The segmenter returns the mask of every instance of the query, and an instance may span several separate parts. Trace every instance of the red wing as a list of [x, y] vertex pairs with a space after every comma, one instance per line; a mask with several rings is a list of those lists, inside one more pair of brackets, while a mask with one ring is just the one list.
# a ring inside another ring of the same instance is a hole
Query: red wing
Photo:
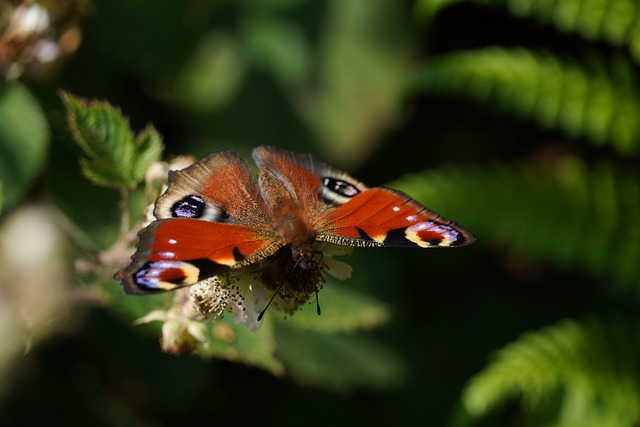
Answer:
[[346, 203], [338, 207], [327, 215], [325, 223], [318, 232], [317, 240], [352, 246], [420, 247], [451, 247], [467, 245], [475, 241], [475, 237], [464, 229], [434, 213], [402, 193], [386, 188], [373, 188], [358, 194]]
[[239, 225], [224, 223], [217, 223], [187, 218], [177, 218], [156, 221], [141, 231], [138, 250], [133, 257], [131, 265], [125, 270], [117, 274], [116, 278], [121, 280], [126, 292], [132, 294], [140, 294], [173, 290], [180, 287], [192, 285], [202, 280], [257, 261], [271, 255], [282, 246], [280, 242], [258, 231]]

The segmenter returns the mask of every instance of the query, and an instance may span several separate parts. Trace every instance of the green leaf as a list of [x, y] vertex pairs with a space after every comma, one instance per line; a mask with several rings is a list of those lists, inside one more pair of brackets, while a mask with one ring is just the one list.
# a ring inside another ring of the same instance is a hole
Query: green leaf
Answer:
[[451, 218], [475, 234], [484, 242], [493, 242], [507, 246], [515, 253], [528, 254], [559, 266], [576, 266], [602, 277], [611, 277], [620, 289], [640, 293], [640, 216], [640, 178], [636, 172], [628, 171], [613, 163], [606, 162], [590, 167], [573, 157], [568, 156], [558, 160], [554, 168], [526, 166], [495, 166], [464, 168], [451, 168], [403, 177], [391, 186], [407, 193], [446, 217]]
[[199, 354], [210, 357], [215, 357], [259, 367], [264, 369], [277, 376], [283, 375], [285, 371], [281, 361], [275, 356], [277, 344], [274, 334], [274, 324], [266, 318], [259, 330], [254, 332], [249, 330], [244, 324], [233, 323], [232, 316], [228, 315], [213, 322], [207, 321], [210, 333], [210, 339], [207, 345], [199, 348]]
[[143, 179], [145, 170], [151, 163], [159, 158], [162, 148], [161, 139], [153, 127], [147, 127], [135, 141], [127, 119], [115, 108], [105, 102], [91, 101], [82, 100], [64, 92], [62, 98], [66, 106], [69, 126], [75, 140], [83, 150], [87, 158], [83, 160], [82, 167], [86, 177], [99, 185], [112, 188], [132, 188]]
[[286, 367], [288, 373], [297, 382], [303, 385], [319, 387], [344, 392], [360, 388], [384, 389], [398, 386], [403, 380], [405, 368], [404, 363], [395, 352], [372, 338], [362, 334], [323, 334], [286, 327], [286, 324], [281, 324], [276, 333], [278, 341], [278, 355]]
[[345, 164], [360, 161], [371, 149], [377, 135], [392, 126], [398, 117], [399, 109], [398, 95], [407, 77], [407, 62], [411, 56], [408, 29], [404, 24], [404, 7], [395, 0], [378, 1], [375, 8], [367, 2], [332, 0], [327, 3], [325, 31], [320, 42], [321, 47], [317, 60], [317, 71], [318, 81], [313, 83], [316, 88], [313, 98], [305, 95], [304, 114], [330, 154], [339, 159]]
[[285, 20], [269, 18], [258, 14], [246, 27], [244, 38], [248, 55], [252, 58], [253, 62], [271, 71], [274, 76], [279, 79], [284, 86], [295, 86], [301, 84], [309, 75], [311, 67], [309, 55], [309, 48], [306, 44], [302, 29]]
[[275, 316], [288, 327], [325, 333], [350, 332], [357, 330], [374, 328], [388, 322], [390, 315], [388, 308], [381, 302], [366, 294], [350, 289], [348, 284], [340, 283], [334, 280], [329, 280], [323, 287], [318, 296], [321, 309], [321, 316], [317, 314], [316, 302], [314, 298], [291, 316], [286, 316], [282, 313], [275, 311], [269, 312], [267, 316]]
[[488, 367], [473, 378], [463, 393], [463, 403], [468, 414], [473, 418], [481, 418], [510, 400], [518, 399], [528, 412], [542, 413], [556, 420], [549, 425], [574, 426], [632, 426], [640, 416], [640, 368], [638, 364], [640, 349], [637, 333], [638, 323], [619, 320], [603, 320], [590, 319], [582, 322], [569, 320], [533, 333], [527, 333], [498, 352]]
[[[294, 379], [320, 387], [345, 390], [358, 387], [373, 387], [380, 388], [393, 385], [400, 381], [403, 368], [398, 356], [372, 339], [357, 335], [338, 334], [334, 332], [376, 327], [389, 318], [388, 310], [379, 302], [353, 291], [346, 291], [346, 285], [326, 284], [321, 294], [324, 313], [319, 317], [315, 311], [315, 305], [310, 304], [286, 319], [274, 309], [268, 312], [260, 329], [251, 332], [244, 324], [234, 324], [233, 317], [229, 312], [219, 319], [203, 321], [207, 343], [196, 343], [196, 352], [203, 357], [218, 358], [261, 368], [277, 376], [292, 373]], [[110, 280], [99, 287], [106, 293], [108, 305], [129, 321], [142, 318], [152, 312], [160, 310], [165, 312], [180, 313], [181, 309], [175, 310], [174, 303], [175, 293], [151, 296], [136, 296], [126, 295], [116, 281]], [[339, 355], [336, 360], [345, 359], [340, 363], [353, 364], [355, 359], [367, 357], [358, 370], [349, 369], [348, 375], [339, 370], [332, 373], [323, 371], [323, 359], [335, 350]], [[305, 363], [298, 361], [294, 343], [289, 341], [300, 334], [310, 341], [308, 345], [303, 343]], [[153, 321], [146, 325], [137, 327], [159, 334], [162, 322]], [[320, 352], [314, 351], [315, 345], [325, 349]], [[199, 324], [185, 315], [184, 320]], [[344, 287], [336, 290], [333, 285]], [[317, 333], [313, 331], [321, 331], [329, 333]], [[332, 333], [339, 338], [331, 338]], [[307, 355], [308, 350], [315, 355]], [[103, 276], [96, 272], [96, 277]]]
[[535, 19], [537, 22], [555, 26], [559, 31], [579, 35], [585, 39], [593, 41], [603, 41], [615, 46], [628, 46], [636, 61], [640, 61], [640, 33], [636, 24], [640, 18], [640, 5], [634, 0], [573, 0], [551, 1], [513, 0], [508, 1], [500, 0], [420, 0], [416, 3], [414, 11], [416, 16], [428, 22], [432, 20], [440, 10], [463, 1], [495, 7], [501, 7], [511, 12], [515, 17]]
[[92, 161], [85, 158], [81, 158], [80, 161], [81, 170], [85, 178], [93, 183], [93, 184], [109, 188], [118, 188], [127, 185], [123, 183], [122, 178], [118, 171], [116, 170], [110, 165], [104, 162], [98, 161]]
[[618, 152], [628, 155], [640, 152], [640, 102], [636, 94], [636, 85], [633, 68], [620, 57], [605, 66], [587, 67], [546, 54], [540, 54], [524, 49], [487, 48], [476, 50], [452, 53], [439, 57], [417, 72], [409, 88], [409, 93], [442, 93], [460, 96], [467, 96], [507, 114], [516, 114], [526, 119], [535, 120], [545, 128], [560, 129], [572, 138], [585, 137], [595, 144], [610, 143]]
[[[213, 357], [259, 367], [279, 376], [284, 374], [284, 369], [281, 362], [275, 357], [276, 342], [274, 336], [274, 326], [270, 318], [265, 319], [261, 328], [255, 332], [251, 331], [243, 324], [234, 324], [232, 314], [226, 313], [224, 317], [214, 321], [210, 320], [205, 320], [207, 344], [196, 345], [196, 352], [202, 356], [209, 358]], [[156, 295], [132, 296], [125, 293], [119, 283], [115, 280], [104, 281], [97, 278], [98, 287], [105, 293], [109, 307], [121, 315], [127, 321], [132, 323], [137, 320], [156, 310], [169, 310], [176, 295], [175, 292]], [[140, 330], [146, 330], [158, 334], [163, 323], [156, 321], [146, 324], [134, 326]], [[105, 277], [110, 274], [97, 272], [95, 277]]]
[[27, 89], [21, 83], [13, 83], [0, 87], [0, 181], [3, 185], [4, 203], [8, 205], [16, 203], [42, 169], [46, 158], [46, 152], [49, 139], [49, 128], [40, 106]]
[[143, 131], [139, 133], [136, 139], [135, 156], [135, 161], [132, 170], [132, 178], [137, 182], [142, 181], [147, 170], [150, 166], [160, 158], [163, 150], [163, 145], [162, 138], [156, 129], [149, 124]]
[[238, 42], [233, 38], [223, 32], [216, 30], [202, 36], [198, 43], [192, 56], [184, 65], [177, 76], [173, 95], [179, 102], [196, 109], [209, 110], [218, 109], [224, 107], [231, 101], [238, 91], [245, 76], [247, 65]]

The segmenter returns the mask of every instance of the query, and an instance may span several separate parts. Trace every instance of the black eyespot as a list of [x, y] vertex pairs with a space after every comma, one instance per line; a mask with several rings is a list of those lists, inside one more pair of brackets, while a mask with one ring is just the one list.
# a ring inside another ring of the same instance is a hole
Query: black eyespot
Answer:
[[323, 185], [329, 190], [339, 195], [346, 197], [351, 198], [357, 195], [360, 191], [354, 186], [345, 181], [327, 177], [322, 179]]
[[203, 214], [205, 209], [205, 205], [204, 201], [201, 197], [194, 195], [189, 195], [174, 204], [171, 208], [171, 212], [173, 217], [182, 218], [200, 218]]

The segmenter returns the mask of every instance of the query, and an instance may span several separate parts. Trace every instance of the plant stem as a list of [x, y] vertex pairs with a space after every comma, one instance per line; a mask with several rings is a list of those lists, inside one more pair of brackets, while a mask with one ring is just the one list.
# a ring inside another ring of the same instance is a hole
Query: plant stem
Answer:
[[121, 195], [121, 201], [120, 199], [121, 207], [121, 212], [120, 235], [123, 236], [129, 232], [131, 225], [130, 221], [131, 213], [131, 204], [132, 190], [127, 187], [122, 187], [120, 191]]

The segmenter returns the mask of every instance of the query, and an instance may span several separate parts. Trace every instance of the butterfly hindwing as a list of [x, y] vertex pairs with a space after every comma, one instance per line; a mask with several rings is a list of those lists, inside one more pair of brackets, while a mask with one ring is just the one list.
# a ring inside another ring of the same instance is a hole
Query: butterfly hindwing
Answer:
[[388, 188], [379, 187], [367, 190], [356, 195], [350, 200], [327, 214], [323, 228], [318, 233], [317, 240], [345, 245], [358, 246], [412, 247], [430, 248], [435, 247], [449, 247], [464, 246], [473, 242], [475, 238], [464, 229], [434, 213], [402, 193]]
[[273, 240], [270, 236], [240, 225], [217, 223], [188, 218], [157, 220], [141, 232], [137, 251], [129, 268], [120, 273], [118, 278], [122, 280], [126, 293], [139, 294], [166, 291], [193, 284], [205, 279], [255, 262], [276, 252], [283, 244]]

